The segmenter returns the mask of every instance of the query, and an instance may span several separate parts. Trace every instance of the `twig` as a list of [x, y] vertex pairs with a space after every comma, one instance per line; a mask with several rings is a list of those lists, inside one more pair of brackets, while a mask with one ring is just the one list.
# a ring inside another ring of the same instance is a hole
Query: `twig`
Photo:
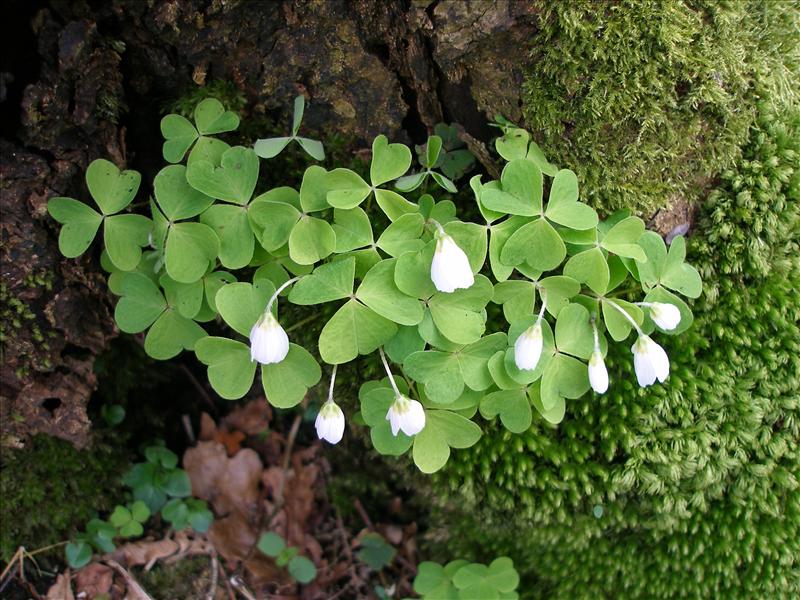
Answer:
[[228, 594], [229, 600], [236, 600], [235, 593], [230, 583], [226, 572], [221, 562], [217, 561], [217, 567], [222, 576]]
[[189, 380], [204, 400], [209, 406], [214, 414], [219, 413], [212, 399], [204, 387], [200, 383], [188, 367], [184, 364], [180, 364], [179, 367]]
[[142, 587], [131, 574], [131, 573], [114, 560], [106, 557], [104, 562], [118, 572], [125, 580], [127, 586], [143, 600], [154, 600]]
[[188, 414], [183, 414], [181, 418], [182, 422], [188, 438], [190, 444], [194, 445], [196, 441], [195, 433], [194, 433], [190, 418]]
[[240, 577], [236, 575], [232, 575], [230, 578], [230, 582], [237, 591], [248, 600], [258, 600], [253, 594], [246, 586], [243, 581]]
[[355, 498], [353, 502], [354, 506], [364, 522], [367, 526], [370, 531], [374, 531], [375, 529], [373, 524], [370, 518], [359, 499]]
[[215, 552], [211, 552], [211, 583], [208, 592], [206, 596], [206, 600], [214, 600], [214, 598], [218, 582], [218, 560]]

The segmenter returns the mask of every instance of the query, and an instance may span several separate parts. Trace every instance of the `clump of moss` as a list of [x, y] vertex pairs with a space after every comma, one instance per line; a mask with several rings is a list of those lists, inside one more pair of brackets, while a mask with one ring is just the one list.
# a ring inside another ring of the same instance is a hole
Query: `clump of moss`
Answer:
[[151, 570], [141, 570], [136, 573], [137, 580], [150, 595], [155, 598], [202, 598], [206, 597], [212, 578], [209, 560], [205, 557], [190, 557], [171, 564], [160, 563]]
[[525, 83], [524, 106], [526, 124], [554, 162], [578, 172], [586, 200], [605, 211], [628, 208], [648, 215], [682, 193], [692, 198], [710, 182], [709, 176], [731, 167], [755, 117], [757, 94], [767, 98], [777, 106], [784, 106], [799, 97], [795, 83], [800, 75], [800, 45], [797, 33], [800, 12], [797, 2], [758, 0], [723, 2], [716, 0], [628, 0], [624, 2], [541, 3], [541, 27], [530, 42], [533, 65]]
[[800, 330], [800, 256], [796, 250], [800, 241], [800, 112], [777, 116], [764, 104], [736, 168], [724, 173], [700, 216], [698, 232], [690, 239], [691, 261], [703, 272], [706, 294], [692, 306], [697, 321], [676, 343], [662, 337], [673, 364], [666, 384], [642, 390], [635, 384], [629, 352], [619, 348], [607, 361], [614, 380], [608, 394], [587, 396], [568, 405], [568, 418], [555, 429], [536, 419], [528, 432], [517, 437], [490, 426], [474, 450], [454, 454], [434, 491], [442, 499], [457, 489], [460, 507], [455, 518], [441, 515], [452, 526], [448, 552], [456, 546], [468, 555], [509, 553], [518, 565], [526, 565], [531, 597], [566, 598], [621, 596], [632, 598], [709, 597], [794, 597], [800, 594]]
[[95, 513], [109, 511], [122, 496], [121, 474], [128, 468], [127, 451], [109, 443], [98, 441], [89, 449], [78, 450], [66, 441], [40, 434], [32, 438], [25, 448], [20, 450], [4, 448], [0, 473], [0, 496], [2, 500], [2, 527], [0, 531], [0, 559], [7, 561], [20, 545], [32, 550], [68, 539], [75, 529], [84, 525]]

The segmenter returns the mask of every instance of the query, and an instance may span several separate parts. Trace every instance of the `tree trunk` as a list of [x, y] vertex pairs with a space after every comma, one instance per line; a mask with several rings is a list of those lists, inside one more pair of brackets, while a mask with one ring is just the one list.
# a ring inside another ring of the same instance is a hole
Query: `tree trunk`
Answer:
[[86, 198], [82, 175], [90, 160], [101, 157], [143, 172], [146, 183], [161, 165], [158, 123], [164, 105], [195, 87], [216, 80], [232, 81], [246, 101], [246, 114], [273, 114], [287, 121], [292, 97], [302, 92], [312, 104], [305, 125], [312, 131], [336, 131], [366, 143], [381, 132], [401, 141], [420, 143], [437, 122], [455, 122], [464, 127], [464, 138], [491, 172], [492, 167], [483, 143], [492, 135], [486, 118], [498, 112], [513, 120], [521, 120], [520, 90], [526, 62], [525, 43], [537, 26], [534, 6], [513, 0], [291, 0], [254, 2], [241, 0], [116, 0], [106, 4], [52, 0], [37, 8], [27, 0], [15, 0], [5, 9], [0, 95], [3, 113], [0, 168], [2, 176], [2, 312], [3, 363], [0, 415], [3, 445], [20, 445], [35, 431], [66, 438], [79, 446], [87, 443], [90, 426], [85, 407], [96, 383], [92, 370], [95, 359], [117, 332], [111, 316], [112, 303], [99, 268], [97, 246], [78, 260], [63, 260], [57, 249], [57, 227], [46, 213], [46, 201], [55, 194]]

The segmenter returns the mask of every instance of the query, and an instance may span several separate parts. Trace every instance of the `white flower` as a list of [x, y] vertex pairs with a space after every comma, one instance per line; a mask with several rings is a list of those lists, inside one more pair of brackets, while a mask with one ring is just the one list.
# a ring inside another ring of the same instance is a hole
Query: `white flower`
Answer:
[[332, 444], [336, 444], [342, 439], [345, 426], [345, 417], [340, 407], [330, 399], [321, 408], [317, 416], [315, 423], [316, 431], [319, 439], [323, 439]]
[[257, 361], [262, 364], [279, 363], [286, 357], [289, 349], [289, 343], [287, 334], [272, 314], [268, 311], [258, 320], [251, 330], [250, 334], [251, 352], [251, 360]]
[[441, 292], [451, 293], [457, 289], [465, 289], [471, 287], [474, 282], [474, 276], [467, 256], [464, 252], [455, 242], [452, 237], [446, 234], [441, 234], [437, 239], [435, 251], [431, 265], [431, 278], [437, 290]]
[[592, 389], [599, 394], [603, 394], [607, 391], [609, 384], [609, 379], [607, 370], [600, 350], [595, 350], [591, 355], [588, 366], [588, 376]]
[[663, 348], [646, 335], [641, 335], [632, 346], [632, 350], [634, 357], [634, 366], [638, 382], [641, 387], [645, 387], [654, 383], [657, 378], [659, 382], [664, 382], [669, 374], [669, 360], [667, 355]]
[[399, 395], [389, 409], [387, 413], [386, 418], [390, 423], [393, 436], [396, 436], [399, 430], [409, 436], [417, 435], [425, 426], [426, 418], [425, 412], [420, 402], [406, 398], [405, 396]]
[[662, 329], [667, 331], [675, 329], [680, 322], [681, 316], [679, 308], [673, 304], [654, 302], [649, 305], [650, 311], [650, 315], [655, 324]]
[[532, 370], [536, 368], [542, 353], [543, 343], [541, 321], [539, 318], [536, 323], [524, 331], [517, 339], [514, 346], [514, 355], [517, 368], [521, 370]]

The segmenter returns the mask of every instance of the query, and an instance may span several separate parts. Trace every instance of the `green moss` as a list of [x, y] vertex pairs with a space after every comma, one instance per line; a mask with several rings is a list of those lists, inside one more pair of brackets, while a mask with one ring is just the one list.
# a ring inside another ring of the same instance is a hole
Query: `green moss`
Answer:
[[669, 204], [676, 195], [693, 197], [709, 183], [709, 177], [732, 165], [755, 117], [757, 94], [780, 107], [798, 99], [797, 79], [800, 75], [800, 38], [797, 34], [800, 12], [797, 2], [761, 0], [722, 2], [715, 0], [628, 0], [621, 2], [541, 2], [541, 26], [530, 42], [532, 66], [525, 85], [524, 106], [527, 128], [534, 133], [552, 161], [578, 172], [587, 201], [606, 211], [629, 207], [646, 215]]
[[159, 563], [151, 570], [137, 570], [135, 577], [146, 591], [154, 598], [204, 598], [210, 586], [211, 579], [210, 564], [208, 557], [190, 557], [171, 564]]
[[114, 445], [100, 441], [87, 450], [77, 450], [68, 442], [40, 434], [34, 437], [24, 450], [3, 449], [3, 466], [0, 472], [0, 496], [2, 500], [3, 525], [0, 529], [0, 558], [7, 561], [19, 545], [34, 549], [66, 540], [96, 513], [109, 510], [123, 496], [120, 476], [128, 466], [125, 451]]
[[[694, 305], [695, 325], [677, 340], [661, 336], [673, 364], [666, 384], [642, 390], [635, 384], [628, 349], [618, 346], [607, 361], [613, 381], [608, 394], [587, 396], [568, 405], [566, 420], [555, 429], [536, 419], [530, 431], [516, 437], [491, 426], [473, 451], [454, 453], [434, 492], [439, 498], [458, 493], [459, 507], [446, 506], [439, 516], [450, 530], [449, 553], [457, 549], [475, 559], [508, 552], [529, 579], [530, 597], [565, 598], [611, 597], [640, 598], [698, 597], [759, 598], [796, 597], [800, 592], [800, 318], [800, 256], [797, 251], [800, 240], [800, 112], [777, 118], [765, 104], [735, 169], [725, 172], [700, 216], [698, 230], [690, 240], [691, 260], [702, 271], [707, 291]], [[597, 505], [603, 509], [600, 519], [593, 514]]]

